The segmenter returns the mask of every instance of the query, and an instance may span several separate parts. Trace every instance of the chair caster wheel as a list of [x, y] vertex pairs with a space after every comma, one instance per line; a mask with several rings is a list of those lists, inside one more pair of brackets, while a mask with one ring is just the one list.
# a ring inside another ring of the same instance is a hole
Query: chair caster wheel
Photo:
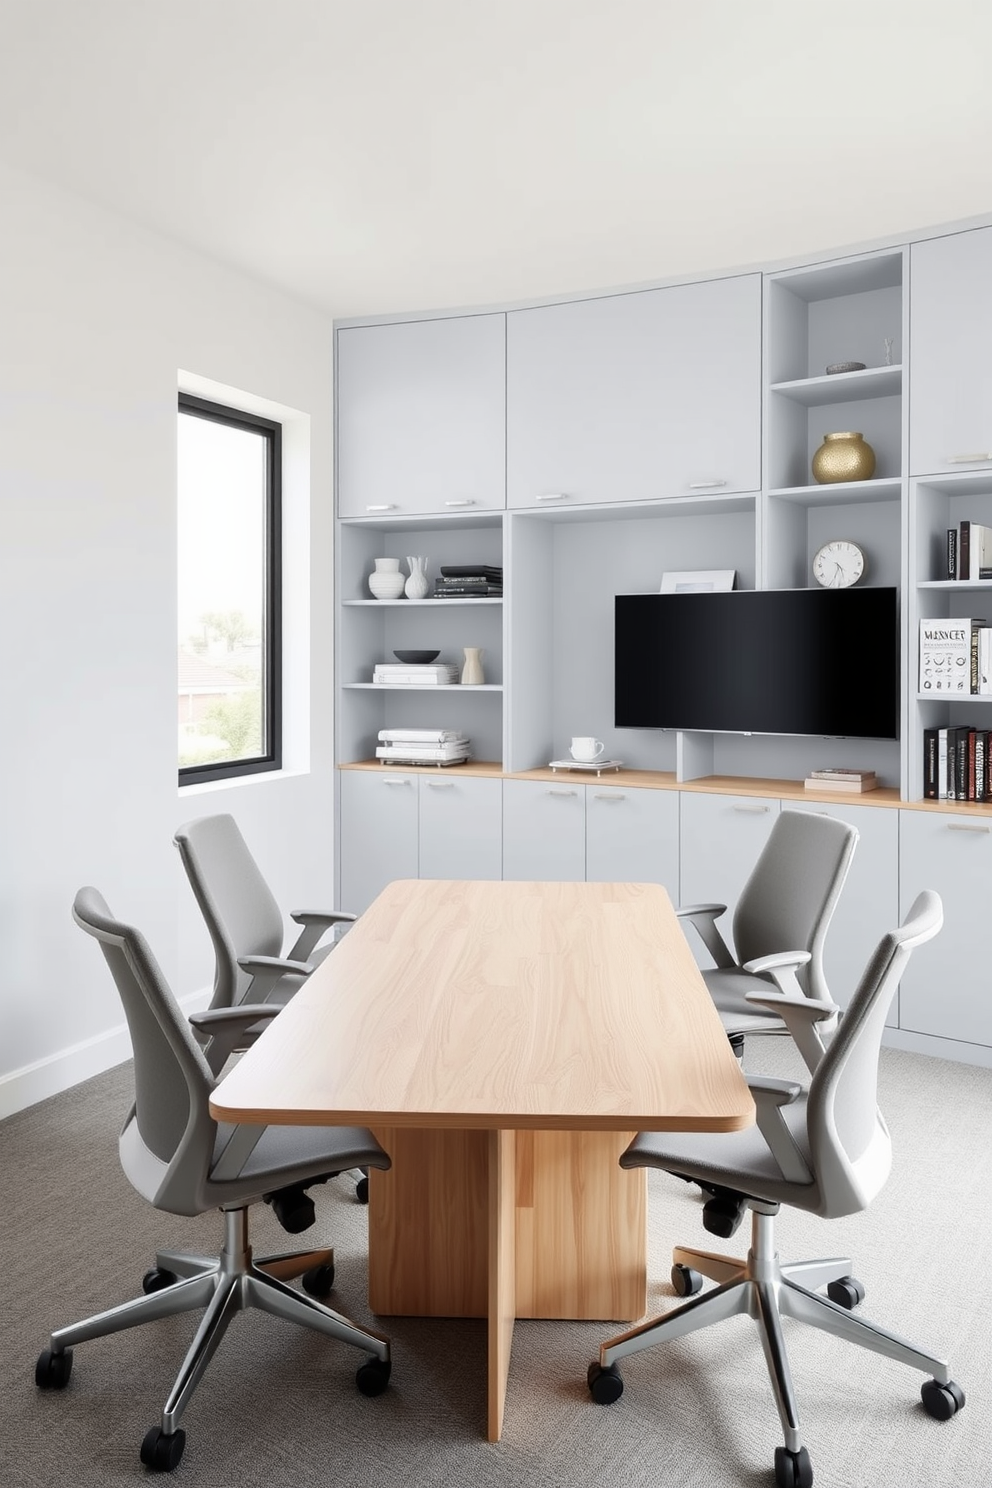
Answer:
[[60, 1353], [55, 1353], [47, 1347], [40, 1355], [36, 1363], [35, 1376], [36, 1385], [42, 1389], [61, 1389], [65, 1387], [71, 1374], [73, 1358], [72, 1350], [68, 1348]]
[[589, 1365], [587, 1373], [587, 1383], [594, 1402], [603, 1405], [613, 1404], [623, 1393], [623, 1381], [619, 1371], [615, 1365], [603, 1367], [595, 1361]]
[[673, 1288], [678, 1296], [685, 1298], [692, 1296], [701, 1291], [703, 1283], [703, 1278], [701, 1274], [689, 1267], [676, 1263], [671, 1270], [671, 1281]]
[[140, 1451], [140, 1461], [153, 1472], [171, 1472], [178, 1466], [184, 1451], [186, 1436], [184, 1431], [180, 1429], [171, 1434], [166, 1434], [157, 1426], [150, 1429], [144, 1437]]
[[362, 1394], [371, 1397], [380, 1395], [386, 1388], [389, 1382], [391, 1371], [391, 1360], [383, 1360], [373, 1357], [362, 1364], [356, 1372], [356, 1383], [359, 1390]]
[[176, 1284], [179, 1279], [177, 1275], [171, 1271], [163, 1268], [153, 1267], [145, 1273], [141, 1283], [143, 1291], [147, 1296]]
[[775, 1474], [776, 1488], [812, 1488], [813, 1474], [809, 1455], [805, 1446], [794, 1453], [783, 1447], [775, 1448]]
[[939, 1384], [936, 1380], [928, 1380], [921, 1387], [921, 1396], [924, 1407], [930, 1416], [939, 1420], [948, 1420], [965, 1405], [965, 1396], [963, 1391], [953, 1380], [944, 1385]]
[[852, 1276], [846, 1276], [830, 1282], [827, 1287], [827, 1297], [836, 1304], [852, 1311], [865, 1299], [865, 1289], [862, 1283]]
[[356, 1183], [355, 1190], [355, 1195], [358, 1202], [363, 1205], [368, 1203], [369, 1199], [369, 1181], [367, 1175], [363, 1175]]
[[309, 1269], [302, 1274], [301, 1281], [304, 1291], [318, 1300], [327, 1297], [333, 1289], [335, 1274], [335, 1267], [332, 1263], [319, 1265]]

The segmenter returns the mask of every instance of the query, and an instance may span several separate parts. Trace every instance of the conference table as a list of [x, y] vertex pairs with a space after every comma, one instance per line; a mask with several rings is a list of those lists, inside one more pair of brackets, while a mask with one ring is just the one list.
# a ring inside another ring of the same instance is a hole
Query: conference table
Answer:
[[210, 1111], [225, 1123], [369, 1125], [393, 1160], [391, 1170], [369, 1174], [369, 1306], [377, 1314], [487, 1318], [487, 1438], [500, 1439], [514, 1322], [517, 1317], [632, 1320], [647, 1307], [647, 1195], [645, 1170], [620, 1170], [617, 1158], [637, 1130], [731, 1131], [753, 1123], [754, 1104], [664, 887], [642, 883], [403, 880], [391, 882], [214, 1090]]

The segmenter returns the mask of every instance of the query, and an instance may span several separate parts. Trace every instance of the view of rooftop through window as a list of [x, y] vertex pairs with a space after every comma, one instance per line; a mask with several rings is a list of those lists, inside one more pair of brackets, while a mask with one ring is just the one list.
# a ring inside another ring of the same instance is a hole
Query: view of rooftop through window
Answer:
[[190, 772], [208, 769], [211, 776], [242, 772], [247, 762], [272, 761], [274, 746], [271, 707], [271, 632], [269, 568], [273, 425], [196, 400], [181, 398], [178, 423], [178, 761], [183, 780], [191, 779]]

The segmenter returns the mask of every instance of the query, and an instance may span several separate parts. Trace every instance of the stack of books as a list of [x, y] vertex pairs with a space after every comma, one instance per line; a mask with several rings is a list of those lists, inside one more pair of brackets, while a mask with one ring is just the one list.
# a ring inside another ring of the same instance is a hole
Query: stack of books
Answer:
[[376, 757], [385, 764], [393, 763], [446, 766], [465, 763], [471, 756], [470, 739], [458, 731], [442, 729], [430, 730], [397, 728], [380, 730], [378, 737], [380, 742], [375, 751]]
[[989, 731], [969, 726], [953, 726], [945, 728], [925, 728], [923, 736], [924, 753], [923, 794], [926, 800], [953, 800], [971, 802], [989, 802], [992, 798], [992, 774], [989, 767], [992, 738]]
[[373, 682], [381, 685], [396, 686], [444, 686], [459, 683], [459, 667], [454, 664], [433, 663], [425, 665], [396, 663], [375, 664], [373, 675]]
[[967, 520], [960, 522], [959, 527], [947, 529], [947, 578], [973, 582], [992, 579], [992, 527]]
[[835, 791], [843, 793], [864, 793], [877, 788], [876, 772], [872, 770], [865, 770], [846, 767], [828, 767], [811, 771], [804, 783], [806, 789], [821, 791]]
[[920, 620], [919, 663], [919, 690], [920, 694], [951, 693], [974, 695], [992, 695], [992, 629], [984, 618], [952, 617]]
[[501, 566], [479, 564], [475, 565], [441, 565], [440, 576], [435, 579], [434, 598], [503, 597], [503, 571]]

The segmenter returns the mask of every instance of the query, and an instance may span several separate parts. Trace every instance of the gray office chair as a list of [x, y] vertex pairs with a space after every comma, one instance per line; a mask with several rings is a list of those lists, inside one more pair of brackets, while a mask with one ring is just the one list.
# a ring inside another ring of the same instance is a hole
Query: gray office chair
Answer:
[[[253, 1259], [248, 1232], [248, 1205], [267, 1198], [287, 1228], [295, 1232], [312, 1222], [313, 1209], [305, 1190], [334, 1171], [361, 1165], [388, 1168], [391, 1161], [366, 1127], [276, 1127], [218, 1125], [207, 1108], [215, 1079], [143, 936], [135, 929], [114, 919], [99, 892], [83, 887], [74, 899], [73, 919], [99, 942], [122, 999], [134, 1051], [134, 1101], [119, 1138], [120, 1163], [133, 1187], [155, 1207], [171, 1214], [194, 1216], [218, 1207], [224, 1215], [224, 1243], [219, 1257], [162, 1252], [144, 1279], [144, 1296], [53, 1332], [35, 1367], [40, 1388], [64, 1388], [71, 1374], [73, 1345], [200, 1307], [206, 1310], [162, 1412], [161, 1425], [149, 1429], [141, 1448], [141, 1461], [152, 1470], [171, 1471], [182, 1457], [186, 1433], [177, 1424], [235, 1313], [251, 1306], [372, 1352], [356, 1373], [358, 1388], [366, 1395], [378, 1395], [387, 1385], [391, 1368], [389, 1340], [352, 1322], [319, 1301], [333, 1285], [333, 1251], [325, 1248]], [[222, 1014], [234, 1024], [266, 1016], [266, 1010], [248, 1006]], [[286, 1284], [300, 1275], [308, 1296]]]
[[[325, 933], [355, 921], [356, 915], [342, 911], [296, 911], [289, 916], [302, 927], [289, 952], [283, 954], [284, 918], [234, 818], [227, 813], [207, 816], [186, 823], [175, 832], [174, 841], [211, 938], [215, 954], [214, 986], [208, 1011], [190, 1018], [212, 1071], [218, 1074], [231, 1054], [253, 1042], [263, 1025], [234, 1025], [215, 1013], [245, 1003], [283, 1006], [334, 947], [334, 941], [319, 945]], [[356, 1183], [355, 1195], [362, 1204], [368, 1200], [368, 1176], [363, 1171]]]
[[[879, 1051], [887, 1009], [913, 948], [933, 938], [942, 924], [942, 908], [938, 894], [920, 893], [902, 927], [884, 936], [868, 963], [854, 997], [805, 1089], [793, 1081], [749, 1078], [757, 1109], [757, 1127], [726, 1134], [641, 1133], [620, 1157], [621, 1167], [656, 1167], [739, 1191], [752, 1213], [752, 1242], [746, 1261], [681, 1246], [675, 1250], [672, 1280], [678, 1294], [692, 1299], [656, 1319], [644, 1321], [603, 1345], [587, 1376], [593, 1398], [604, 1404], [618, 1399], [624, 1388], [616, 1360], [743, 1313], [757, 1323], [785, 1439], [774, 1455], [777, 1488], [810, 1488], [813, 1472], [802, 1439], [781, 1322], [782, 1316], [798, 1320], [933, 1375], [920, 1390], [925, 1410], [938, 1419], [947, 1419], [964, 1405], [964, 1393], [951, 1379], [947, 1364], [851, 1312], [865, 1296], [845, 1257], [781, 1265], [776, 1250], [773, 1219], [783, 1204], [831, 1219], [864, 1210], [885, 1183], [891, 1164], [891, 1137], [876, 1104]], [[781, 1014], [797, 1039], [833, 1014], [832, 1004], [770, 991], [749, 994], [753, 1005]], [[719, 1285], [697, 1297], [704, 1276]]]
[[[746, 1033], [787, 1033], [786, 1024], [778, 1014], [755, 1005], [748, 994], [767, 991], [770, 983], [788, 996], [802, 994], [833, 1006], [823, 969], [823, 950], [828, 928], [846, 878], [859, 836], [857, 828], [828, 816], [810, 812], [781, 810], [740, 896], [733, 918], [733, 940], [738, 956], [732, 954], [716, 922], [727, 906], [704, 904], [681, 907], [675, 913], [694, 925], [715, 963], [702, 973], [732, 1043], [739, 1053]], [[803, 1050], [814, 1060], [822, 1050], [820, 1040], [836, 1027], [837, 1007], [813, 1034], [804, 1036]]]

